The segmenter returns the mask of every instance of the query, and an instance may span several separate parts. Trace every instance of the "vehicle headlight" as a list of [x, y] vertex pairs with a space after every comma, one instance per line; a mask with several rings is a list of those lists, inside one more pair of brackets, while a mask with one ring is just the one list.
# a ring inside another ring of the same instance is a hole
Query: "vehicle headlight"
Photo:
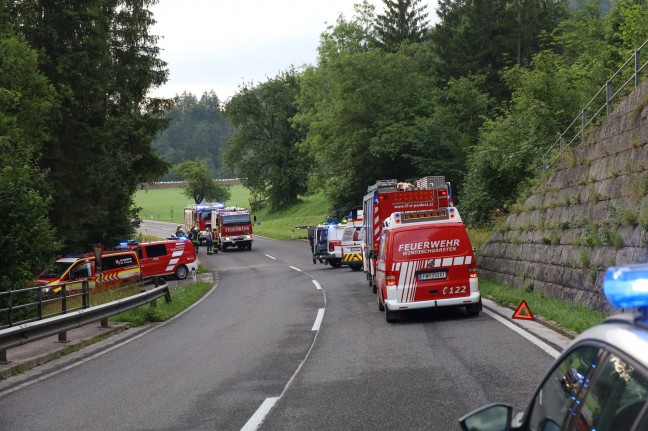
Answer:
[[248, 239], [252, 239], [252, 236], [250, 235], [246, 235], [245, 238]]

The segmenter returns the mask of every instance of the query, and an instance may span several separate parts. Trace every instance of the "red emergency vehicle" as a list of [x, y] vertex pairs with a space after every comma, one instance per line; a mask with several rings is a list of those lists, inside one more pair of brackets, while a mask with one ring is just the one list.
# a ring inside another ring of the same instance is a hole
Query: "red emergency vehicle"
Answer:
[[199, 229], [199, 240], [201, 244], [206, 241], [205, 232], [208, 227], [213, 229], [215, 225], [216, 213], [224, 208], [224, 204], [220, 203], [203, 203], [201, 204], [191, 204], [185, 208], [184, 213], [185, 224], [188, 231], [195, 227]]
[[162, 276], [172, 275], [181, 280], [186, 279], [189, 274], [197, 270], [197, 261], [195, 248], [190, 240], [172, 240], [165, 240], [141, 243], [133, 241], [120, 244], [119, 249], [126, 249], [134, 251], [138, 256], [143, 277]]
[[402, 310], [454, 306], [464, 306], [470, 316], [478, 315], [482, 308], [475, 256], [466, 229], [456, 208], [450, 207], [435, 210], [393, 213], [386, 222], [381, 237], [376, 266], [376, 280], [378, 287], [378, 302], [379, 310], [384, 311], [387, 322], [394, 322], [398, 313]]
[[373, 185], [369, 186], [363, 201], [363, 225], [364, 231], [363, 250], [363, 268], [370, 286], [376, 291], [376, 257], [382, 232], [384, 221], [390, 217], [392, 213], [406, 211], [426, 211], [447, 208], [453, 205], [450, 183], [445, 182], [445, 176], [428, 176], [416, 181], [416, 185], [400, 182], [395, 179], [379, 180]]
[[224, 252], [230, 247], [236, 247], [240, 250], [251, 250], [253, 239], [253, 228], [248, 210], [240, 207], [227, 207], [216, 210], [212, 214], [212, 226], [214, 230], [215, 242], [217, 247]]

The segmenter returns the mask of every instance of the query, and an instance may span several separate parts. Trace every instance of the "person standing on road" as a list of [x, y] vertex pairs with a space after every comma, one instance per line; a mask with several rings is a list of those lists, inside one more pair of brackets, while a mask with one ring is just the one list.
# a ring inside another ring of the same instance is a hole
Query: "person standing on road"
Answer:
[[175, 236], [178, 238], [185, 237], [185, 234], [181, 225], [178, 225], [176, 232], [175, 231]]
[[200, 243], [199, 238], [199, 233], [198, 228], [194, 226], [190, 231], [190, 235], [189, 237], [193, 244], [195, 248], [196, 254], [200, 253], [199, 252], [199, 247]]
[[213, 243], [214, 237], [213, 232], [212, 232], [210, 227], [207, 227], [205, 235], [206, 236], [207, 254], [208, 255], [210, 255], [215, 254], [213, 248]]

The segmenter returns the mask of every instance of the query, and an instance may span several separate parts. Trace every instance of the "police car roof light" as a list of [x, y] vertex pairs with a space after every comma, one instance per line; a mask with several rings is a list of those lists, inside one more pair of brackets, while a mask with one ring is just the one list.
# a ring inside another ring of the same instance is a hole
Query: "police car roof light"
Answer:
[[648, 311], [648, 265], [631, 265], [616, 267], [610, 267], [606, 272], [603, 282], [603, 290], [606, 297], [611, 304], [617, 308], [639, 308], [645, 316]]

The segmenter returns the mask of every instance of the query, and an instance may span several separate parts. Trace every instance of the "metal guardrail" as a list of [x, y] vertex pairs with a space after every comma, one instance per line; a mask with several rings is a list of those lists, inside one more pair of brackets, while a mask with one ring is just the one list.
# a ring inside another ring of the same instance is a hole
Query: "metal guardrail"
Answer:
[[[5, 308], [0, 308], [0, 330], [9, 327], [34, 321], [90, 307], [88, 281], [83, 279], [80, 292], [78, 288], [79, 281], [72, 283], [75, 287], [71, 294], [68, 290], [69, 283], [63, 283], [54, 285], [42, 286], [36, 286], [12, 291], [0, 292], [0, 304], [5, 304]], [[15, 320], [14, 316], [24, 310], [30, 309], [35, 309], [35, 316], [21, 320]], [[77, 306], [68, 307], [68, 301], [81, 297], [81, 304]], [[44, 293], [44, 290], [50, 291], [51, 289], [61, 287], [60, 294], [54, 295], [48, 295]], [[56, 303], [60, 303], [60, 308], [56, 311], [47, 313], [46, 309], [52, 309]], [[26, 302], [21, 301], [20, 298], [31, 297], [35, 296], [36, 301]], [[16, 305], [16, 300], [21, 303]]]
[[0, 363], [7, 363], [7, 349], [18, 346], [50, 336], [58, 334], [61, 342], [67, 341], [67, 331], [94, 322], [101, 321], [102, 326], [107, 327], [109, 317], [120, 313], [149, 303], [153, 306], [158, 298], [165, 297], [167, 302], [171, 302], [171, 297], [168, 285], [164, 285], [126, 298], [92, 307], [62, 314], [42, 320], [32, 321], [0, 330]]
[[[560, 156], [565, 148], [570, 146], [573, 142], [582, 137], [585, 130], [600, 113], [604, 112], [607, 117], [612, 111], [612, 103], [630, 83], [634, 82], [634, 88], [638, 87], [640, 82], [640, 74], [648, 63], [648, 61], [641, 64], [641, 51], [648, 48], [648, 40], [646, 40], [608, 80], [565, 130], [543, 156], [543, 169], [546, 170], [553, 165]], [[600, 101], [604, 101], [589, 118], [588, 116], [589, 112], [596, 103], [600, 103]], [[623, 74], [629, 70], [633, 67], [633, 73], [628, 77]], [[554, 157], [550, 159], [552, 153], [556, 153]], [[556, 147], [559, 147], [559, 152], [555, 152]], [[613, 89], [618, 85], [617, 90]], [[576, 130], [578, 124], [580, 128]]]

